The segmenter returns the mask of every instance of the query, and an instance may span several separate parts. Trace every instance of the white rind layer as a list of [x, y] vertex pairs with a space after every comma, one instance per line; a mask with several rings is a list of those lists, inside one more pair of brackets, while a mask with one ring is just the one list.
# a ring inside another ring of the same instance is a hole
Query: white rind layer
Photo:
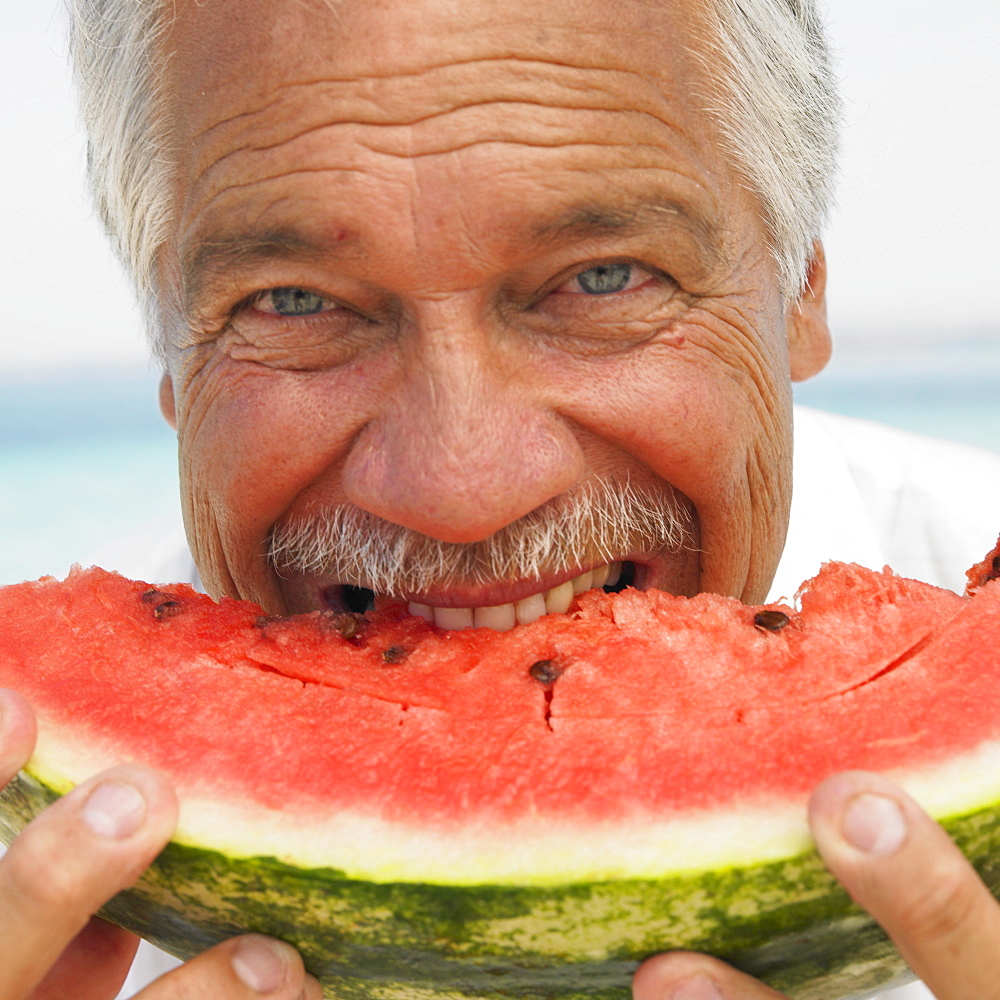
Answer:
[[[399, 823], [344, 810], [331, 811], [329, 816], [297, 816], [251, 804], [224, 802], [210, 788], [180, 787], [181, 817], [175, 840], [237, 857], [269, 856], [302, 868], [330, 867], [357, 879], [448, 884], [559, 884], [568, 882], [631, 878], [661, 878], [668, 874], [754, 865], [796, 856], [811, 848], [804, 801], [745, 802], [664, 820], [640, 812], [620, 821], [590, 824], [533, 817], [498, 827], [470, 822], [445, 829]], [[991, 741], [943, 763], [916, 771], [900, 770], [890, 773], [935, 818], [957, 817], [1000, 801], [1000, 741]], [[27, 770], [38, 780], [61, 793], [120, 760], [94, 748], [92, 735], [84, 739], [43, 724], [35, 755]]]

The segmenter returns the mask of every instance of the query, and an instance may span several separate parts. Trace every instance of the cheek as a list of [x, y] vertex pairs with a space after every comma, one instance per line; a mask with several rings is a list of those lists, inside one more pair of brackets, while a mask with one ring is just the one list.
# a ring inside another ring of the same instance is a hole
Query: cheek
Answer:
[[[329, 384], [336, 376], [287, 373], [221, 360], [211, 361], [190, 378], [179, 395], [178, 428], [182, 499], [188, 532], [195, 557], [210, 593], [229, 593], [273, 607], [277, 591], [266, 561], [266, 539], [275, 522], [297, 505], [305, 504], [319, 492], [325, 502], [337, 502], [337, 467], [365, 417], [349, 390]], [[364, 373], [352, 372], [353, 385], [365, 384]]]
[[698, 329], [688, 329], [681, 342], [654, 344], [628, 357], [601, 360], [599, 371], [576, 376], [572, 406], [565, 413], [589, 431], [676, 488], [692, 502], [698, 517], [702, 566], [700, 588], [752, 600], [762, 600], [781, 552], [790, 501], [791, 403], [787, 379], [782, 378], [780, 350], [771, 351], [730, 338], [706, 337]]
[[626, 358], [602, 359], [599, 366], [574, 379], [572, 418], [603, 439], [612, 441], [694, 498], [724, 487], [725, 482], [744, 478], [748, 458], [754, 454], [773, 454], [781, 450], [790, 399], [779, 378], [771, 377], [772, 363], [739, 364], [686, 338], [680, 345], [654, 345]]

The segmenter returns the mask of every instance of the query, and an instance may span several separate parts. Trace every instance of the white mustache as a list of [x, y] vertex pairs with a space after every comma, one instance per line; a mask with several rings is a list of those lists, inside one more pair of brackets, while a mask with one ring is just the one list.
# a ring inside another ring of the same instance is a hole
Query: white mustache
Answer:
[[367, 587], [379, 594], [399, 597], [444, 587], [535, 579], [609, 563], [638, 552], [653, 554], [684, 549], [692, 536], [693, 516], [689, 502], [667, 486], [652, 489], [608, 480], [591, 483], [572, 494], [555, 498], [483, 540], [469, 543], [446, 543], [393, 523], [351, 505], [336, 506], [315, 517], [275, 526], [269, 542], [269, 560], [279, 574], [316, 575], [341, 583]]

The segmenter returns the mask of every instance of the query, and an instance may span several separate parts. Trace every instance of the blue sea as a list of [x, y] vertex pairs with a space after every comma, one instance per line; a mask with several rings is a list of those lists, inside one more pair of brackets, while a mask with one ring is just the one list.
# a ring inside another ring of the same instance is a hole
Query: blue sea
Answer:
[[[157, 373], [88, 370], [57, 374], [0, 378], [0, 515], [6, 531], [0, 554], [0, 584], [48, 574], [61, 575], [108, 541], [178, 509], [175, 438], [160, 416], [156, 404]], [[1000, 336], [939, 344], [872, 347], [854, 344], [840, 351], [825, 373], [795, 389], [798, 402], [1000, 451]]]

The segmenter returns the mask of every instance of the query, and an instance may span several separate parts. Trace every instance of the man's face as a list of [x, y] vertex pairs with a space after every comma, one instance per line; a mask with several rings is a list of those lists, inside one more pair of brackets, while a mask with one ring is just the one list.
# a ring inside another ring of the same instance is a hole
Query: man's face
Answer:
[[181, 3], [170, 38], [165, 87], [177, 142], [176, 223], [160, 263], [173, 356], [165, 407], [178, 424], [185, 517], [195, 556], [209, 590], [257, 600], [274, 613], [341, 604], [344, 584], [370, 587], [431, 610], [441, 623], [505, 624], [563, 606], [590, 571], [621, 560], [637, 584], [690, 594], [702, 589], [762, 600], [783, 544], [790, 493], [790, 373], [808, 374], [822, 362], [826, 337], [816, 296], [786, 317], [756, 203], [718, 152], [695, 48], [695, 9], [691, 3], [497, 0], [252, 0], [200, 3]]

